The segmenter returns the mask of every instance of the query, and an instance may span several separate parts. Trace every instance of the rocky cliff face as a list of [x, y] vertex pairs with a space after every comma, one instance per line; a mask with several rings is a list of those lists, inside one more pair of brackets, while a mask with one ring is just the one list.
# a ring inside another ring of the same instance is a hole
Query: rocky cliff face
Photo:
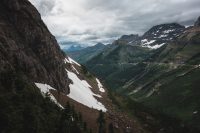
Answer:
[[196, 22], [195, 22], [194, 26], [196, 27], [200, 27], [200, 16]]
[[69, 92], [68, 85], [70, 81], [67, 77], [67, 74], [65, 70], [65, 66], [64, 61], [65, 55], [61, 51], [57, 42], [55, 38], [48, 30], [46, 26], [41, 19], [40, 15], [38, 12], [31, 4], [28, 0], [1, 0], [0, 3], [0, 67], [0, 74], [2, 74], [9, 71], [16, 74], [21, 73], [25, 76], [27, 80], [34, 82], [46, 83], [56, 88], [60, 91], [67, 93]]

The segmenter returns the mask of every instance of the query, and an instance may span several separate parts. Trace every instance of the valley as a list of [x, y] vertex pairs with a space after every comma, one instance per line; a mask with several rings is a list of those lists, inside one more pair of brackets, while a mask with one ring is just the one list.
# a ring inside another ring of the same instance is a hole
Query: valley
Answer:
[[[123, 36], [109, 45], [100, 53], [91, 59], [83, 63], [88, 69], [92, 73], [101, 79], [107, 87], [119, 95], [127, 97], [128, 96], [132, 102], [135, 102], [147, 108], [146, 113], [152, 112], [159, 113], [164, 116], [172, 117], [178, 120], [183, 124], [194, 128], [194, 130], [198, 130], [198, 121], [197, 123], [198, 116], [195, 112], [199, 109], [198, 93], [199, 72], [200, 68], [199, 55], [200, 50], [199, 43], [199, 27], [198, 25], [185, 29], [177, 24], [164, 24], [162, 25], [155, 26], [145, 33], [142, 37], [130, 35]], [[150, 40], [156, 36], [160, 36], [164, 37], [167, 32], [165, 31], [178, 31], [178, 33], [169, 35], [171, 39], [164, 38], [160, 44], [153, 41], [146, 42], [147, 45], [144, 45], [144, 38], [149, 38], [145, 40]], [[174, 25], [176, 25], [177, 29], [170, 30]], [[197, 132], [192, 130], [186, 132]], [[163, 32], [158, 30], [163, 28]], [[155, 35], [155, 31], [159, 32]], [[158, 120], [163, 118], [161, 116]], [[162, 45], [165, 41], [166, 44]], [[156, 46], [160, 45], [160, 47]]]
[[[54, 1], [46, 0], [42, 1], [32, 0], [0, 0], [0, 7], [0, 109], [0, 133], [200, 133], [200, 92], [199, 87], [200, 77], [200, 16], [192, 26], [187, 26], [173, 22], [167, 23], [157, 23], [150, 28], [141, 34], [137, 33], [126, 35], [121, 35], [122, 31], [131, 31], [131, 27], [127, 28], [125, 24], [121, 21], [115, 21], [111, 18], [119, 19], [115, 10], [111, 16], [109, 11], [104, 12], [101, 7], [90, 7], [88, 3], [77, 1]], [[93, 22], [85, 21], [84, 17], [78, 18], [83, 13]], [[132, 16], [127, 15], [120, 18], [125, 20]], [[97, 20], [101, 20], [100, 25], [95, 25]], [[107, 20], [106, 18], [104, 22], [104, 15], [110, 15]], [[96, 15], [99, 10], [102, 14], [100, 16]], [[94, 12], [96, 17], [91, 17]], [[141, 29], [146, 29], [144, 24]], [[86, 9], [80, 9], [80, 5]], [[75, 8], [78, 11], [70, 11]], [[57, 25], [63, 25], [62, 29]], [[100, 6], [102, 2], [96, 4]], [[100, 31], [95, 29], [100, 27]], [[89, 42], [86, 46], [81, 46]], [[75, 6], [71, 6], [72, 2]], [[69, 16], [64, 16], [69, 13]], [[115, 38], [120, 35], [118, 39]]]

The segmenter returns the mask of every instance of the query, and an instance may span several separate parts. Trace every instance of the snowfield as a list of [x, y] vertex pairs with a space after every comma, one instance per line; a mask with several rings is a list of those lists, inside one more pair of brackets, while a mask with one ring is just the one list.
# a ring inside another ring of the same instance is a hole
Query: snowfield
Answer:
[[99, 89], [100, 92], [105, 92], [104, 88], [103, 87], [103, 86], [99, 80], [99, 79], [96, 78], [96, 79]]
[[88, 107], [92, 108], [106, 112], [107, 110], [104, 105], [97, 100], [94, 96], [101, 98], [101, 96], [93, 93], [90, 88], [93, 88], [87, 83], [88, 82], [84, 80], [80, 80], [75, 73], [71, 72], [66, 69], [69, 79], [71, 79], [73, 83], [69, 85], [70, 89], [70, 94], [68, 94], [68, 98], [69, 97], [74, 100]]
[[39, 88], [41, 92], [44, 97], [47, 95], [45, 94], [48, 94], [51, 100], [60, 107], [63, 108], [58, 102], [54, 96], [50, 93], [50, 90], [57, 90], [53, 88], [49, 85], [40, 83], [35, 83], [35, 85]]

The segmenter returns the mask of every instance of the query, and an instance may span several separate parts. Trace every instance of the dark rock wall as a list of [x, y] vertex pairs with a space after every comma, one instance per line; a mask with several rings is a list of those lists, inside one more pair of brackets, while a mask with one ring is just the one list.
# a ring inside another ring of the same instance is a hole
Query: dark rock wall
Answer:
[[49, 31], [46, 26], [41, 19], [40, 15], [33, 5], [27, 0], [1, 0], [0, 3], [0, 67], [0, 73], [7, 71], [19, 72], [19, 71], [23, 73], [27, 78], [33, 82], [47, 83], [48, 84], [63, 92], [68, 93], [70, 88], [68, 86], [70, 81], [67, 76], [65, 69], [66, 66], [63, 61], [65, 57], [60, 48], [55, 38]]

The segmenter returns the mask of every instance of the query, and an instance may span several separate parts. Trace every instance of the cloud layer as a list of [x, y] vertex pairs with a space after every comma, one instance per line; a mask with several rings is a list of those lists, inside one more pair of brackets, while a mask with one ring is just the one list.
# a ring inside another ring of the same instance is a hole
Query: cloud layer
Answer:
[[[194, 23], [194, 22], [200, 14], [200, 7], [199, 9], [200, 1], [198, 0], [167, 0], [169, 1], [161, 0], [142, 0], [138, 1], [134, 0], [29, 0], [34, 4], [41, 14], [43, 19], [52, 33], [57, 37], [58, 41], [62, 44], [66, 42], [70, 42], [77, 43], [84, 45], [93, 45], [98, 42], [108, 43], [112, 41], [122, 35], [127, 34], [132, 34], [137, 33], [142, 34], [146, 31], [153, 26], [158, 24], [175, 22], [180, 23], [186, 25], [190, 25]], [[68, 45], [70, 43], [66, 43]]]

